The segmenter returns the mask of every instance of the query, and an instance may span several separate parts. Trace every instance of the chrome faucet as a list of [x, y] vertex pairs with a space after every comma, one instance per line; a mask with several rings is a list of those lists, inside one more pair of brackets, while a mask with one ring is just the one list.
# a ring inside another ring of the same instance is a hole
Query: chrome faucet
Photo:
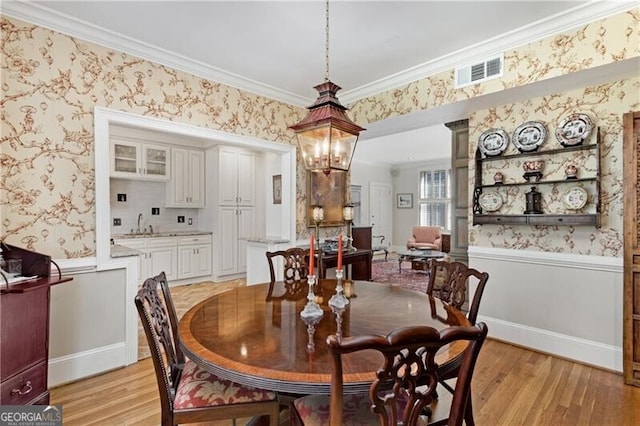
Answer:
[[142, 213], [139, 213], [137, 221], [137, 226], [136, 233], [138, 233], [138, 235], [141, 231], [140, 227], [140, 223], [143, 217]]

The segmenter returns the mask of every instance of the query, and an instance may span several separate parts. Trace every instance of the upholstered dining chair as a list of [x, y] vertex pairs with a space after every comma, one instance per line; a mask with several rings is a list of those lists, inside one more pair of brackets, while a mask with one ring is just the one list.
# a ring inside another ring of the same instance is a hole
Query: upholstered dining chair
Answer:
[[[177, 318], [164, 273], [157, 276], [146, 280], [135, 297], [135, 302], [151, 352], [158, 386], [161, 406], [161, 422], [163, 426], [228, 419], [243, 417], [269, 416], [270, 425], [278, 425], [279, 401], [276, 393], [246, 386], [222, 379], [202, 369], [191, 361], [185, 358], [180, 348], [177, 330]], [[163, 302], [158, 289], [159, 284], [162, 288]]]
[[286, 250], [283, 250], [271, 252], [266, 252], [266, 255], [269, 266], [271, 283], [276, 281], [276, 270], [274, 264], [274, 259], [281, 259], [283, 264], [283, 281], [286, 283], [296, 281], [306, 281], [308, 273], [308, 262], [309, 250], [297, 247], [293, 247]]
[[[379, 425], [383, 426], [401, 424], [405, 426], [426, 425], [428, 420], [421, 414], [423, 409], [433, 402], [439, 378], [434, 356], [443, 346], [461, 341], [468, 341], [467, 348], [463, 353], [460, 370], [449, 412], [448, 418], [428, 424], [441, 425], [462, 425], [466, 403], [469, 399], [470, 385], [477, 357], [487, 334], [487, 326], [483, 323], [470, 327], [450, 327], [441, 331], [427, 326], [416, 326], [399, 328], [386, 335], [365, 335], [348, 337], [340, 339], [334, 335], [328, 337], [327, 344], [332, 356], [331, 395], [310, 395], [296, 399], [290, 408], [291, 422], [298, 425]], [[364, 350], [374, 350], [382, 355], [381, 364], [367, 394], [343, 395], [343, 355]]]
[[[479, 271], [459, 262], [453, 262], [437, 259], [430, 259], [429, 280], [427, 288], [427, 294], [432, 295], [448, 303], [459, 310], [463, 310], [467, 301], [467, 295], [472, 284], [476, 284], [472, 300], [468, 305], [467, 316], [472, 325], [476, 323], [479, 308], [484, 289], [489, 277], [488, 273]], [[452, 394], [454, 390], [446, 380], [458, 377], [460, 364], [456, 361], [440, 367], [440, 384]], [[472, 403], [471, 398], [467, 405], [467, 411], [465, 415], [466, 425], [474, 425]]]

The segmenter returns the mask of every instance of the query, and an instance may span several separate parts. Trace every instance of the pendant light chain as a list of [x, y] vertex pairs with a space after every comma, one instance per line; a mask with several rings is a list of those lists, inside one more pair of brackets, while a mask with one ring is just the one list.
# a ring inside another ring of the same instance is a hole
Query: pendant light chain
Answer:
[[326, 0], [326, 33], [325, 56], [325, 66], [326, 64], [325, 73], [325, 81], [329, 81], [329, 0]]

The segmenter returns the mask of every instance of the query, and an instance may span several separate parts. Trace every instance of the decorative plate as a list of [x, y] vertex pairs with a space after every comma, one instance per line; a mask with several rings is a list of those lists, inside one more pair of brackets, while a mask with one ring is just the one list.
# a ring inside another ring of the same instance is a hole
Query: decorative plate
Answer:
[[496, 191], [486, 191], [479, 195], [478, 201], [481, 208], [485, 211], [490, 212], [494, 212], [499, 210], [503, 204], [503, 200], [500, 194]]
[[563, 203], [567, 209], [574, 210], [578, 210], [583, 208], [586, 204], [588, 200], [588, 195], [587, 191], [583, 188], [579, 186], [574, 186], [570, 188], [563, 194], [562, 199]]
[[580, 145], [591, 133], [593, 126], [591, 119], [587, 114], [579, 113], [570, 115], [561, 121], [559, 127], [555, 130], [556, 137], [560, 143], [562, 145], [566, 147]]
[[509, 144], [509, 136], [504, 130], [492, 128], [482, 133], [480, 137], [478, 146], [480, 150], [486, 157], [497, 156], [503, 153]]
[[527, 152], [536, 151], [540, 145], [542, 145], [546, 139], [547, 131], [544, 123], [537, 121], [528, 121], [518, 126], [514, 132], [512, 138], [512, 142], [520, 152]]

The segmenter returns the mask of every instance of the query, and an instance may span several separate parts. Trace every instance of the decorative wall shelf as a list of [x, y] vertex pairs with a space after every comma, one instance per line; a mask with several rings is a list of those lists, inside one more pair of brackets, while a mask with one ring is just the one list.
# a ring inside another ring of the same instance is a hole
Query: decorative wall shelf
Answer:
[[599, 214], [533, 214], [511, 215], [489, 214], [478, 214], [474, 216], [474, 225], [481, 224], [518, 224], [522, 225], [526, 224], [531, 225], [587, 225], [598, 226]]
[[[476, 152], [475, 161], [475, 183], [473, 197], [473, 225], [489, 224], [536, 225], [573, 225], [600, 226], [600, 205], [601, 193], [600, 170], [601, 146], [601, 133], [599, 127], [596, 132], [596, 143], [538, 151], [487, 157], [483, 158], [479, 148]], [[482, 210], [479, 200], [484, 188], [498, 189], [504, 187], [512, 187], [527, 186], [531, 187], [575, 184], [584, 183], [593, 187], [594, 198], [590, 204], [595, 204], [595, 213], [560, 213], [552, 212], [540, 214], [500, 214], [499, 211], [490, 213]], [[483, 168], [485, 164], [498, 161], [505, 161], [509, 162], [528, 157], [550, 158], [556, 154], [574, 153], [587, 150], [595, 150], [596, 162], [594, 175], [571, 179], [542, 179], [536, 182], [529, 182], [525, 180], [518, 182], [483, 184]]]

